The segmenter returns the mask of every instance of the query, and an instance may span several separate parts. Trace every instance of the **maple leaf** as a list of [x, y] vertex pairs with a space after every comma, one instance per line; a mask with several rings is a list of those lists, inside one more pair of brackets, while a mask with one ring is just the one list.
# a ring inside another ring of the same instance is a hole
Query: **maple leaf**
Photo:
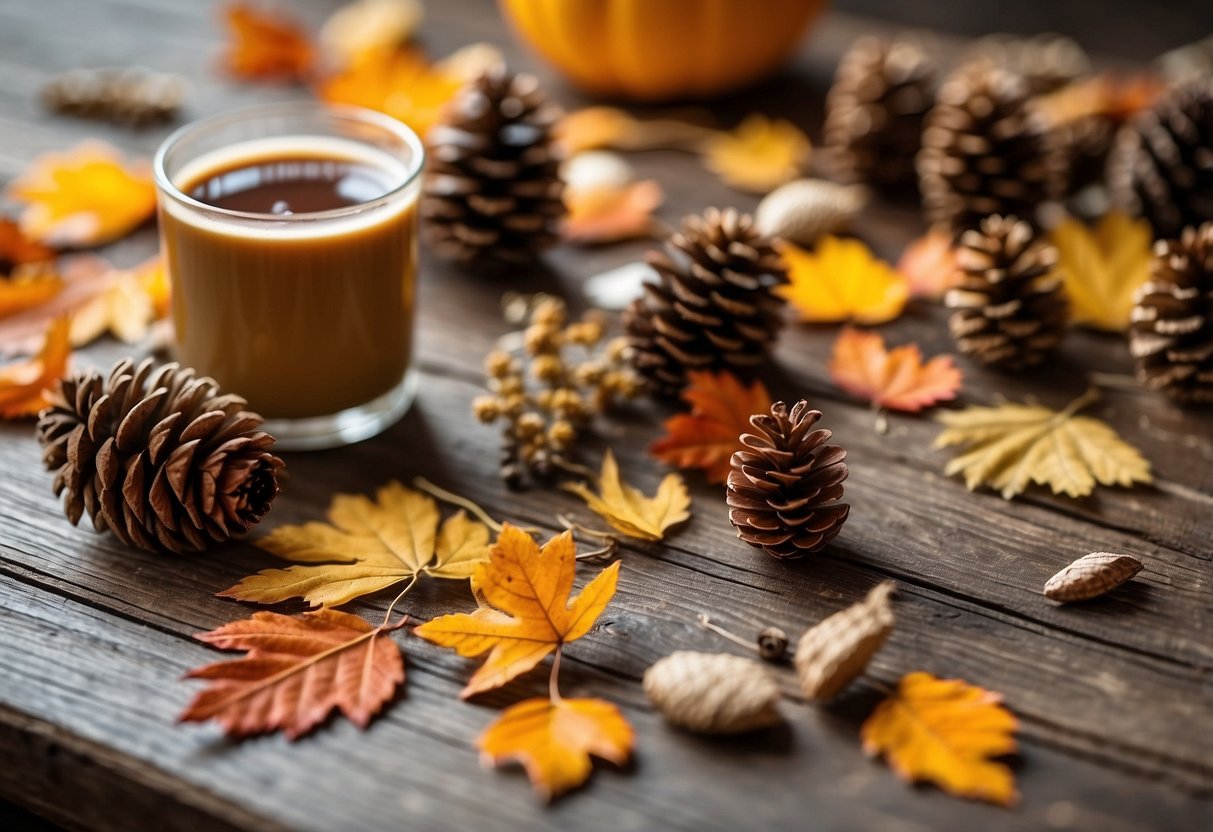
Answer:
[[224, 8], [223, 16], [230, 38], [228, 48], [223, 57], [223, 65], [230, 74], [241, 80], [294, 81], [305, 79], [311, 72], [316, 62], [316, 51], [310, 36], [298, 23], [282, 12], [259, 9], [249, 4], [236, 2]]
[[791, 122], [780, 119], [770, 119], [764, 115], [756, 113], [747, 117], [732, 131], [719, 133], [705, 140], [702, 147], [706, 166], [728, 185], [745, 191], [765, 193], [798, 177], [810, 154], [811, 145], [806, 135]]
[[954, 399], [963, 379], [960, 370], [954, 366], [950, 356], [936, 356], [924, 364], [917, 344], [909, 344], [886, 350], [883, 338], [877, 333], [865, 332], [846, 327], [836, 340], [829, 367], [832, 378], [842, 389], [879, 407], [894, 410], [915, 412], [941, 401]]
[[154, 184], [146, 164], [127, 165], [117, 151], [102, 142], [89, 140], [64, 153], [45, 153], [34, 159], [27, 170], [8, 185], [7, 197], [27, 205], [20, 215], [21, 232], [33, 239], [56, 247], [87, 247], [111, 241], [125, 235], [148, 220], [155, 211], [156, 200]]
[[903, 252], [895, 270], [908, 280], [910, 296], [937, 299], [943, 297], [947, 291], [957, 285], [963, 275], [957, 264], [951, 234], [945, 226], [935, 226], [925, 234], [910, 243]]
[[0, 273], [10, 272], [18, 266], [36, 263], [53, 259], [55, 252], [52, 248], [29, 238], [21, 231], [18, 223], [9, 217], [0, 217]]
[[1072, 321], [1106, 331], [1124, 331], [1129, 326], [1135, 292], [1149, 277], [1153, 234], [1148, 221], [1134, 219], [1122, 213], [1112, 212], [1105, 215], [1092, 230], [1075, 218], [1066, 218], [1052, 233], [1051, 238], [1058, 251], [1063, 284], [1071, 302]]
[[901, 314], [908, 299], [909, 285], [905, 277], [874, 256], [867, 246], [858, 240], [825, 235], [811, 253], [783, 240], [777, 244], [788, 269], [789, 283], [776, 287], [775, 291], [788, 300], [797, 311], [801, 320], [814, 323], [838, 323], [848, 320], [869, 325], [889, 322]]
[[523, 765], [534, 788], [541, 796], [551, 799], [583, 783], [592, 769], [590, 754], [622, 766], [628, 760], [633, 745], [634, 731], [615, 705], [600, 699], [533, 698], [523, 701], [507, 709], [478, 739], [477, 745], [487, 761], [497, 765], [509, 761], [518, 761]]
[[690, 412], [677, 414], [664, 423], [666, 434], [649, 447], [650, 454], [661, 461], [679, 468], [702, 468], [709, 482], [722, 483], [727, 479], [733, 452], [741, 448], [740, 435], [750, 430], [749, 419], [752, 414], [770, 411], [772, 400], [764, 385], [758, 380], [745, 387], [733, 374], [726, 371], [719, 372], [693, 371], [688, 374], [688, 384], [680, 394], [690, 407]]
[[14, 309], [6, 316], [0, 316], [0, 355], [27, 355], [35, 353], [42, 345], [47, 327], [57, 318], [74, 316], [98, 297], [109, 291], [125, 272], [114, 268], [103, 259], [92, 255], [78, 255], [62, 259], [53, 266], [38, 264], [18, 269], [18, 278], [28, 270], [48, 270], [40, 274], [40, 279], [55, 280], [61, 287], [40, 304], [21, 309]]
[[1006, 806], [1017, 799], [1013, 773], [1005, 764], [992, 762], [989, 758], [1013, 753], [1017, 747], [1013, 734], [1018, 725], [1015, 717], [1001, 705], [1001, 695], [957, 680], [943, 680], [924, 672], [913, 672], [903, 677], [894, 693], [878, 705], [862, 726], [861, 733], [864, 750], [870, 755], [884, 754], [895, 772], [905, 781], [928, 780], [955, 796], [984, 800]]
[[603, 517], [609, 524], [624, 535], [650, 541], [658, 541], [664, 538], [667, 529], [688, 519], [690, 499], [682, 478], [675, 473], [668, 474], [659, 485], [656, 494], [651, 498], [621, 481], [617, 463], [609, 449], [605, 454], [598, 482], [599, 494], [595, 495], [584, 483], [565, 483], [563, 488], [581, 497], [591, 510]]
[[619, 185], [599, 185], [580, 189], [566, 188], [564, 199], [568, 212], [562, 221], [562, 234], [567, 241], [578, 243], [602, 243], [647, 236], [652, 232], [652, 213], [661, 204], [663, 197], [661, 186], [653, 179]]
[[19, 266], [8, 278], [0, 276], [0, 318], [38, 307], [48, 302], [63, 290], [63, 279], [56, 271], [42, 264]]
[[51, 322], [41, 350], [35, 357], [0, 367], [0, 417], [8, 419], [33, 416], [50, 404], [48, 397], [55, 384], [66, 374], [71, 348], [69, 336], [70, 326], [68, 318], [60, 318]]
[[131, 270], [117, 270], [104, 288], [78, 305], [72, 314], [71, 341], [74, 346], [83, 346], [108, 333], [124, 343], [136, 343], [147, 335], [152, 322], [166, 314], [169, 301], [167, 275], [162, 259], [157, 255]]
[[474, 612], [440, 616], [414, 629], [414, 633], [436, 644], [455, 649], [460, 656], [475, 657], [488, 652], [488, 658], [467, 683], [460, 695], [463, 699], [503, 685], [531, 669], [559, 647], [585, 636], [614, 594], [618, 578], [619, 562], [612, 563], [589, 582], [577, 597], [570, 600], [577, 556], [571, 532], [562, 533], [541, 547], [519, 528], [506, 524], [490, 552], [489, 562], [478, 564], [472, 581], [484, 603]]
[[667, 148], [684, 148], [700, 144], [706, 139], [718, 135], [716, 130], [681, 119], [673, 118], [639, 119], [619, 108], [599, 105], [584, 108], [567, 113], [558, 121], [554, 129], [554, 137], [570, 157], [583, 151], [604, 148], [635, 150]]
[[245, 736], [280, 730], [292, 740], [312, 731], [335, 709], [364, 729], [404, 681], [405, 675], [401, 651], [382, 626], [377, 628], [358, 617], [330, 609], [290, 616], [264, 611], [195, 637], [222, 650], [246, 650], [243, 658], [211, 664], [188, 672], [184, 678], [209, 680], [213, 684], [197, 694], [178, 719], [182, 722], [217, 721], [229, 736]]
[[946, 427], [935, 440], [936, 449], [961, 444], [966, 450], [947, 464], [945, 475], [963, 474], [970, 491], [982, 484], [999, 490], [1005, 500], [1022, 492], [1031, 483], [1049, 486], [1053, 492], [1077, 498], [1091, 493], [1096, 484], [1128, 486], [1152, 481], [1150, 466], [1137, 449], [1125, 442], [1112, 428], [1098, 419], [1074, 415], [1097, 398], [1094, 389], [1059, 412], [1039, 405], [1007, 403], [992, 407], [972, 406], [959, 411], [940, 414], [939, 419]]
[[359, 597], [426, 575], [446, 579], [469, 579], [477, 566], [488, 559], [489, 530], [483, 524], [470, 520], [462, 510], [446, 520], [439, 529], [439, 510], [433, 498], [393, 481], [378, 490], [375, 501], [360, 495], [338, 494], [333, 498], [328, 513], [329, 523], [316, 522], [279, 527], [255, 544], [279, 557], [306, 565], [260, 571], [218, 594], [223, 597], [268, 604], [299, 597], [313, 606], [338, 606]]

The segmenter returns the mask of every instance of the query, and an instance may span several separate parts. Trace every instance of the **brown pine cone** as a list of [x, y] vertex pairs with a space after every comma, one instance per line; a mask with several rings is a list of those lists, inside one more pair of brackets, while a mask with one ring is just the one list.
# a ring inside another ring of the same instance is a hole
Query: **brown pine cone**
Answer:
[[1130, 350], [1135, 359], [1138, 379], [1148, 388], [1163, 391], [1179, 402], [1213, 403], [1213, 222], [1206, 222], [1198, 228], [1186, 227], [1180, 239], [1159, 241], [1156, 245], [1150, 279], [1137, 291], [1130, 330]]
[[427, 140], [429, 159], [421, 204], [428, 239], [440, 256], [466, 263], [474, 261], [525, 262], [556, 241], [558, 220], [564, 215], [563, 186], [558, 170], [561, 159], [552, 140], [552, 129], [560, 110], [548, 102], [533, 75], [511, 75], [503, 64], [497, 64], [461, 91], [449, 107], [444, 122], [432, 129]]
[[136, 366], [128, 359], [117, 363], [106, 378], [94, 369], [63, 380], [49, 407], [41, 414], [36, 428], [46, 468], [55, 472], [54, 493], [63, 496], [67, 517], [75, 525], [86, 511], [98, 532], [109, 530], [125, 544], [152, 551], [196, 552], [248, 530], [262, 519], [279, 490], [277, 478], [282, 461], [268, 452], [275, 439], [258, 429], [263, 418], [245, 410], [245, 400], [220, 393], [214, 381], [171, 363], [155, 370], [150, 359]]
[[801, 399], [789, 410], [784, 402], [774, 403], [769, 414], [754, 414], [749, 420], [755, 432], [739, 437], [744, 449], [733, 453], [727, 484], [727, 503], [730, 508], [729, 518], [742, 540], [780, 559], [798, 558], [818, 550], [839, 533], [849, 514], [849, 505], [839, 503], [848, 474], [843, 447], [827, 444], [831, 431], [812, 428], [823, 415]]
[[957, 263], [963, 274], [960, 284], [946, 293], [946, 304], [953, 312], [948, 323], [960, 351], [984, 364], [1012, 371], [1040, 363], [1060, 342], [1067, 328], [1068, 304], [1057, 268], [1057, 250], [1037, 235], [1029, 224], [1014, 217], [990, 216], [978, 228], [964, 232], [957, 250]]
[[1028, 37], [1006, 34], [994, 34], [983, 37], [974, 42], [966, 60], [981, 60], [995, 65], [1024, 79], [1031, 95], [1042, 95], [1054, 92], [1090, 73], [1091, 65], [1089, 56], [1075, 40], [1057, 33], [1043, 33]]

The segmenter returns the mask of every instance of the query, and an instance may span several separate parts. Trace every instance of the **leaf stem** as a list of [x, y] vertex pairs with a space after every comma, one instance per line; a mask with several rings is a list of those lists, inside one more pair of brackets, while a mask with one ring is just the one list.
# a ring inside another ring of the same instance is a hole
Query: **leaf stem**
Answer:
[[743, 638], [720, 626], [711, 621], [707, 614], [700, 613], [697, 618], [700, 626], [713, 632], [721, 636], [734, 643], [754, 652], [759, 652], [758, 646], [754, 643]]
[[568, 515], [562, 513], [557, 515], [557, 519], [566, 529], [576, 531], [586, 535], [600, 539], [604, 541], [617, 541], [617, 536], [609, 532], [593, 529], [580, 524], [572, 520]]
[[[378, 629], [382, 630], [387, 629], [392, 614], [397, 603], [403, 599], [416, 584], [420, 577], [420, 573], [416, 571], [405, 586], [392, 601], [389, 605], [384, 615], [383, 621]], [[395, 629], [403, 625], [404, 619], [401, 624], [391, 629]], [[403, 618], [407, 620], [407, 612]]]
[[[453, 493], [434, 484], [424, 477], [418, 476], [413, 479], [413, 486], [427, 493], [439, 500], [455, 505], [468, 511], [484, 524], [497, 533], [501, 533], [503, 526], [478, 505], [469, 499]], [[540, 533], [538, 528], [520, 526], [519, 528], [529, 534]]]
[[568, 473], [578, 476], [593, 482], [597, 482], [598, 478], [598, 474], [588, 467], [562, 459], [554, 456], [551, 460], [552, 464]]
[[558, 703], [562, 700], [558, 685], [558, 677], [562, 654], [562, 645], [558, 644], [556, 648], [549, 679], [549, 694], [550, 700], [554, 703]]
[[1058, 415], [1058, 421], [1064, 421], [1088, 406], [1099, 400], [1100, 394], [1098, 387], [1092, 385], [1085, 393], [1074, 400], [1062, 411]]

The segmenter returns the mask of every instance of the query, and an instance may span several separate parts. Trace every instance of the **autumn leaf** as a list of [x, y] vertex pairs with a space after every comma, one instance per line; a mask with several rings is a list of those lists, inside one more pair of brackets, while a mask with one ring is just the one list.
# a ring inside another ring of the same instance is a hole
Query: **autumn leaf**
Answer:
[[265, 611], [196, 636], [200, 640], [222, 650], [247, 650], [243, 658], [211, 664], [188, 672], [184, 678], [209, 680], [212, 684], [197, 694], [178, 719], [182, 722], [203, 722], [214, 718], [229, 736], [239, 737], [282, 730], [288, 739], [296, 739], [317, 727], [335, 709], [363, 729], [391, 698], [405, 677], [401, 651], [383, 627], [376, 628], [357, 616], [332, 610], [322, 610], [293, 617]]
[[621, 766], [628, 761], [634, 740], [634, 731], [615, 705], [600, 699], [533, 698], [523, 701], [507, 709], [479, 738], [477, 744], [487, 762], [497, 765], [510, 761], [518, 761], [523, 765], [534, 788], [542, 797], [550, 799], [582, 784], [588, 777], [592, 767], [591, 754]]
[[567, 113], [557, 122], [554, 132], [555, 138], [569, 156], [588, 150], [610, 148], [622, 150], [673, 149], [692, 147], [717, 134], [713, 129], [679, 118], [640, 119], [619, 108], [606, 106], [592, 106]]
[[467, 657], [490, 654], [459, 695], [464, 698], [495, 688], [530, 670], [560, 646], [579, 639], [587, 633], [614, 594], [618, 576], [619, 562], [613, 563], [589, 582], [578, 596], [570, 600], [577, 556], [571, 532], [562, 533], [541, 547], [519, 528], [506, 524], [490, 552], [489, 562], [478, 564], [472, 580], [485, 604], [473, 612], [437, 617], [415, 629], [415, 634]]
[[816, 323], [838, 323], [851, 320], [857, 323], [873, 325], [896, 319], [902, 312], [909, 296], [909, 284], [905, 277], [880, 260], [861, 241], [825, 235], [811, 253], [785, 241], [779, 241], [778, 246], [788, 268], [789, 283], [774, 290], [787, 299], [797, 311], [802, 321]]
[[2, 318], [41, 306], [47, 303], [63, 290], [63, 278], [52, 268], [42, 264], [19, 266], [9, 277], [0, 276], [0, 318]]
[[768, 412], [773, 401], [764, 385], [758, 380], [745, 387], [733, 374], [726, 371], [717, 373], [693, 371], [688, 374], [688, 384], [681, 395], [691, 412], [676, 414], [665, 422], [666, 435], [654, 442], [649, 449], [650, 454], [664, 463], [680, 468], [702, 468], [709, 482], [723, 483], [728, 476], [732, 454], [741, 447], [739, 436], [750, 430], [749, 419], [752, 414]]
[[566, 188], [564, 199], [568, 211], [562, 222], [562, 234], [566, 240], [576, 243], [604, 243], [651, 235], [653, 226], [652, 213], [663, 201], [662, 187], [653, 179], [619, 185], [602, 185], [578, 189]]
[[309, 34], [296, 22], [280, 10], [271, 11], [238, 1], [229, 5], [222, 12], [230, 40], [222, 60], [225, 68], [233, 77], [248, 81], [273, 81], [288, 82], [302, 80], [309, 76], [316, 62], [316, 51]]
[[22, 232], [18, 223], [7, 217], [0, 217], [0, 277], [19, 266], [38, 263], [53, 259], [56, 253], [52, 248], [28, 237]]
[[223, 597], [268, 604], [299, 597], [314, 606], [336, 607], [359, 597], [423, 576], [466, 581], [488, 557], [489, 531], [483, 524], [470, 520], [461, 510], [439, 526], [439, 510], [433, 498], [393, 481], [379, 489], [375, 501], [361, 495], [339, 494], [332, 499], [328, 514], [329, 522], [281, 526], [255, 544], [276, 556], [305, 565], [260, 571], [218, 594]]
[[565, 483], [563, 488], [581, 497], [589, 507], [622, 534], [644, 540], [658, 541], [664, 538], [667, 529], [690, 518], [690, 498], [682, 478], [676, 474], [668, 474], [659, 485], [656, 494], [651, 498], [621, 481], [617, 463], [609, 449], [605, 455], [598, 483], [599, 494], [595, 494], [583, 483]]
[[331, 54], [346, 62], [354, 62], [371, 53], [395, 48], [403, 44], [413, 36], [424, 18], [424, 8], [420, 0], [358, 0], [338, 8], [322, 26], [319, 37], [320, 45]]
[[937, 226], [907, 245], [895, 269], [908, 280], [910, 296], [937, 299], [943, 297], [947, 291], [958, 284], [963, 274], [957, 266], [951, 233], [946, 227]]
[[98, 245], [124, 236], [148, 220], [155, 211], [156, 199], [154, 186], [146, 163], [128, 165], [114, 149], [101, 142], [89, 140], [64, 153], [50, 152], [35, 158], [26, 171], [8, 185], [7, 195], [11, 200], [27, 204], [20, 217], [21, 232], [33, 239], [56, 247], [84, 247]]
[[1039, 405], [1007, 403], [992, 407], [975, 406], [938, 416], [945, 428], [936, 439], [933, 447], [963, 446], [963, 453], [951, 460], [945, 468], [945, 475], [963, 474], [970, 491], [983, 484], [1000, 491], [1004, 499], [1011, 499], [1032, 483], [1050, 487], [1054, 493], [1080, 498], [1092, 492], [1096, 484], [1128, 486], [1152, 481], [1150, 466], [1137, 449], [1125, 442], [1113, 429], [1099, 419], [1074, 415], [1097, 398], [1093, 390], [1058, 412]]
[[54, 386], [66, 373], [71, 351], [69, 336], [70, 325], [68, 319], [62, 318], [50, 322], [41, 351], [31, 359], [19, 361], [0, 368], [0, 418], [11, 419], [34, 416], [50, 404], [48, 397]]
[[106, 293], [126, 272], [115, 268], [102, 258], [93, 255], [83, 254], [60, 259], [52, 266], [40, 264], [24, 267], [18, 271], [19, 275], [26, 270], [50, 270], [42, 273], [42, 279], [55, 280], [61, 287], [41, 303], [22, 309], [13, 309], [10, 315], [0, 316], [0, 355], [32, 355], [41, 347], [47, 327], [57, 318], [73, 316], [96, 298]]
[[316, 93], [321, 99], [330, 103], [359, 105], [383, 112], [405, 123], [423, 137], [439, 119], [443, 109], [464, 83], [464, 79], [431, 66], [419, 50], [412, 49], [380, 51], [367, 54], [360, 60], [318, 83]]
[[124, 343], [137, 343], [146, 336], [153, 321], [167, 314], [168, 296], [167, 274], [162, 259], [157, 255], [134, 269], [117, 271], [104, 290], [81, 303], [72, 314], [71, 343], [77, 347], [86, 345], [108, 333]]
[[915, 412], [941, 401], [954, 399], [962, 380], [961, 372], [953, 364], [950, 356], [937, 356], [924, 363], [918, 345], [909, 344], [886, 350], [883, 338], [876, 333], [864, 332], [848, 327], [842, 331], [835, 343], [829, 367], [832, 378], [842, 389], [881, 408], [903, 411]]
[[757, 113], [749, 116], [731, 132], [722, 132], [703, 141], [705, 164], [727, 184], [741, 190], [758, 193], [765, 193], [798, 177], [808, 160], [811, 148], [809, 140], [801, 130], [789, 121], [769, 118]]
[[1071, 301], [1070, 308], [1073, 321], [1098, 329], [1117, 332], [1126, 330], [1130, 322], [1134, 293], [1149, 277], [1153, 234], [1148, 221], [1134, 219], [1122, 213], [1107, 213], [1092, 230], [1073, 217], [1067, 218], [1054, 229], [1051, 236], [1059, 255], [1059, 263], [1065, 289]]
[[1013, 735], [1018, 721], [1001, 703], [1001, 695], [957, 680], [942, 680], [924, 672], [913, 672], [903, 677], [894, 693], [878, 705], [860, 729], [863, 746], [868, 755], [884, 754], [895, 772], [906, 782], [929, 781], [955, 796], [983, 800], [1005, 806], [1013, 804], [1017, 798], [1013, 773], [1008, 766], [989, 759], [1013, 753], [1018, 748]]

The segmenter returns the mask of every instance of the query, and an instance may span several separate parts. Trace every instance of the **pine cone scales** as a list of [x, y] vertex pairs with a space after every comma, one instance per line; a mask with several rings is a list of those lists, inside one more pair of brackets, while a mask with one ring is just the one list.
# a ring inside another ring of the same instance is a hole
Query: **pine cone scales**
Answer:
[[769, 414], [755, 414], [749, 421], [755, 432], [740, 437], [744, 450], [735, 451], [731, 461], [732, 468], [727, 481], [727, 503], [730, 508], [729, 518], [740, 539], [780, 559], [797, 558], [818, 550], [839, 533], [849, 514], [849, 505], [836, 502], [843, 496], [843, 483], [848, 475], [845, 449], [827, 443], [832, 432], [813, 427], [822, 416], [802, 399], [789, 411], [785, 402], [774, 403]]
[[75, 525], [86, 512], [98, 532], [108, 530], [128, 545], [153, 551], [196, 552], [246, 531], [262, 519], [278, 491], [277, 473], [284, 463], [268, 451], [275, 439], [258, 428], [262, 417], [246, 411], [244, 399], [220, 394], [214, 381], [172, 364], [154, 370], [150, 358], [135, 367], [129, 359], [117, 364], [106, 378], [94, 370], [65, 379], [36, 425], [45, 467], [55, 472], [54, 493], [63, 495], [67, 517]]

